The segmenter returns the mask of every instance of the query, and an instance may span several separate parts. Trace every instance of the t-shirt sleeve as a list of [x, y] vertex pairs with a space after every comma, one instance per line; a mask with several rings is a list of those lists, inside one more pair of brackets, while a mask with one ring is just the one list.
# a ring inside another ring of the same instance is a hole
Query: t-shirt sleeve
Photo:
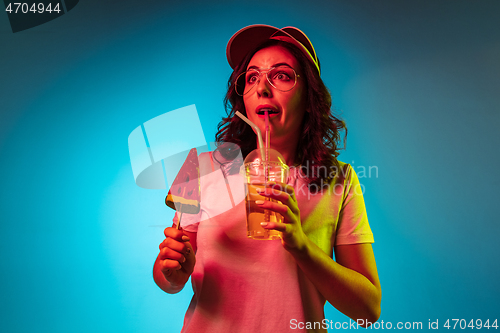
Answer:
[[335, 245], [341, 245], [365, 243], [373, 243], [374, 239], [373, 234], [369, 225], [363, 196], [363, 189], [355, 172], [349, 164], [347, 168], [344, 180], [344, 192], [342, 204], [340, 210], [335, 242]]

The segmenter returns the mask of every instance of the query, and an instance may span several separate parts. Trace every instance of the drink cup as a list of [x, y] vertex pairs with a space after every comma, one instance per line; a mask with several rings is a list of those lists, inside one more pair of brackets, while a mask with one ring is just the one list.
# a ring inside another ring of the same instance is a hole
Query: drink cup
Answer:
[[[272, 240], [281, 238], [281, 232], [274, 230], [267, 230], [261, 226], [260, 222], [274, 222], [283, 223], [283, 218], [280, 214], [264, 209], [255, 203], [256, 200], [274, 200], [258, 195], [257, 188], [265, 188], [266, 181], [285, 184], [288, 176], [288, 167], [280, 153], [272, 149], [267, 149], [267, 155], [264, 149], [256, 149], [248, 154], [241, 169], [241, 172], [245, 180], [245, 187], [246, 195], [245, 200], [247, 224], [247, 237], [259, 240]], [[262, 159], [262, 152], [266, 155]]]

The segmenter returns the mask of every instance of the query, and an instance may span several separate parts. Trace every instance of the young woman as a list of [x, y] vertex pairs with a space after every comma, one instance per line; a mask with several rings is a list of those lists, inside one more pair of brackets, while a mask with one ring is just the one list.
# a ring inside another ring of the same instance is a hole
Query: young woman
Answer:
[[[260, 194], [280, 202], [259, 201], [260, 206], [283, 215], [283, 223], [263, 223], [263, 227], [282, 232], [281, 241], [256, 241], [245, 237], [245, 202], [238, 194], [243, 182], [237, 173], [219, 164], [215, 154], [200, 154], [200, 168], [211, 165], [215, 174], [220, 170], [227, 183], [233, 186], [235, 197], [232, 207], [222, 194], [224, 187], [202, 179], [201, 189], [202, 197], [200, 214], [183, 219], [184, 230], [167, 228], [153, 272], [155, 281], [161, 289], [169, 293], [180, 292], [191, 275], [194, 295], [185, 318], [183, 332], [237, 331], [242, 332], [278, 332], [291, 331], [323, 332], [330, 327], [324, 319], [324, 305], [326, 301], [364, 327], [375, 322], [380, 316], [381, 289], [371, 244], [373, 240], [358, 179], [352, 167], [337, 160], [344, 123], [331, 115], [331, 97], [320, 77], [320, 66], [313, 47], [306, 35], [297, 28], [289, 27], [281, 29], [263, 25], [253, 25], [240, 30], [230, 39], [227, 49], [228, 62], [233, 69], [226, 98], [227, 117], [220, 124], [216, 138], [218, 142], [229, 142], [239, 145], [243, 157], [257, 147], [256, 135], [250, 127], [234, 114], [240, 110], [265, 133], [265, 111], [270, 114], [271, 147], [281, 153], [291, 168], [291, 174], [286, 184], [271, 184]], [[219, 157], [232, 153], [221, 151]]]

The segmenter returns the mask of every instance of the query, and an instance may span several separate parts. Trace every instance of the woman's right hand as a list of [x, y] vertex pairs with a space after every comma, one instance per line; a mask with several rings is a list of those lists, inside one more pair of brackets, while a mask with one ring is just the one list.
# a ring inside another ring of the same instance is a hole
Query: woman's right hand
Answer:
[[[179, 230], [173, 227], [169, 227], [164, 230], [165, 240], [159, 245], [160, 251], [157, 259], [160, 271], [173, 289], [182, 288], [189, 278], [193, 271], [196, 260], [195, 253], [193, 246], [197, 240], [191, 240], [187, 233], [181, 229]], [[188, 233], [192, 236], [196, 237], [196, 233]]]

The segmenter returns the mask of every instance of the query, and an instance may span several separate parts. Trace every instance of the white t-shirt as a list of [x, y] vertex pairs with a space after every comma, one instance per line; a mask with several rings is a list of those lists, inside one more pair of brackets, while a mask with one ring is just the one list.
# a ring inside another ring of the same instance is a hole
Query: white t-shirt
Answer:
[[[263, 241], [246, 238], [245, 193], [243, 179], [237, 172], [223, 177], [219, 164], [211, 158], [211, 153], [204, 153], [199, 156], [201, 175], [201, 212], [196, 215], [183, 214], [181, 224], [185, 230], [197, 233], [197, 243], [196, 264], [191, 277], [194, 295], [184, 319], [183, 333], [224, 332], [248, 332], [252, 333], [279, 332], [304, 332], [308, 330], [293, 329], [293, 322], [321, 322], [324, 318], [324, 305], [326, 301], [297, 265], [293, 258], [283, 247], [280, 240]], [[333, 258], [333, 245], [364, 243], [374, 243], [373, 236], [369, 226], [364, 202], [358, 178], [350, 165], [341, 163], [340, 176], [334, 179], [328, 190], [317, 194], [309, 193], [306, 181], [299, 176], [298, 169], [291, 170], [288, 183], [294, 186], [304, 233], [327, 254]], [[318, 329], [308, 332], [326, 332], [326, 330]]]

